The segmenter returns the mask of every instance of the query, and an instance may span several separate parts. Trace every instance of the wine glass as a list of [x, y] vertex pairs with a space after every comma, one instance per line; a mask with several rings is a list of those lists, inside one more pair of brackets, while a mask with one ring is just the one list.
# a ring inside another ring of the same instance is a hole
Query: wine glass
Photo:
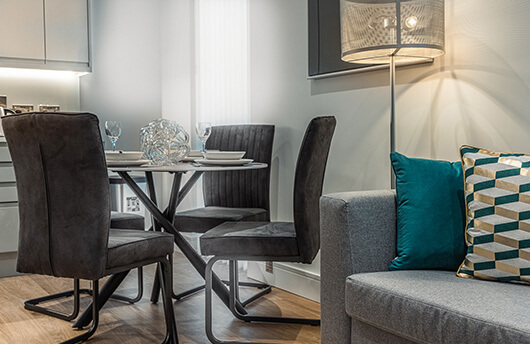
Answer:
[[112, 144], [112, 151], [116, 151], [116, 143], [118, 140], [122, 132], [122, 123], [119, 121], [106, 121], [105, 124], [105, 132]]
[[202, 143], [202, 151], [205, 152], [205, 145], [211, 133], [211, 123], [209, 122], [198, 122], [196, 125], [196, 132], [198, 136], [198, 137]]

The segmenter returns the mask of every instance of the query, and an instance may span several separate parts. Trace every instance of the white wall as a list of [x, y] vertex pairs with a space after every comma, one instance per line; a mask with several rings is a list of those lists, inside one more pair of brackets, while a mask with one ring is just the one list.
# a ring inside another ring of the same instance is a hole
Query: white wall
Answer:
[[[123, 125], [123, 133], [117, 144], [118, 149], [139, 150], [139, 129], [153, 120], [161, 117], [161, 76], [160, 59], [161, 55], [160, 36], [160, 2], [145, 0], [92, 0], [91, 24], [92, 46], [92, 73], [81, 78], [81, 110], [93, 112], [98, 115], [102, 126], [106, 120], [121, 120]], [[106, 138], [106, 147], [110, 149], [110, 143]]]
[[[458, 147], [463, 144], [473, 144], [493, 149], [529, 152], [530, 109], [530, 68], [527, 57], [530, 52], [530, 31], [526, 29], [530, 8], [530, 2], [523, 0], [502, 1], [446, 0], [446, 55], [429, 65], [401, 68], [397, 69], [397, 95], [396, 116], [397, 150], [410, 156], [440, 159], [459, 160]], [[381, 189], [389, 187], [389, 83], [388, 70], [364, 73], [313, 81], [307, 80], [307, 0], [255, 0], [250, 2], [251, 48], [251, 122], [275, 123], [277, 129], [273, 154], [272, 197], [272, 214], [274, 219], [287, 220], [292, 219], [292, 191], [293, 173], [299, 146], [306, 125], [312, 117], [324, 114], [335, 114], [338, 122], [330, 154], [323, 193], [351, 190]], [[299, 266], [305, 272], [319, 273], [318, 259], [312, 266]]]

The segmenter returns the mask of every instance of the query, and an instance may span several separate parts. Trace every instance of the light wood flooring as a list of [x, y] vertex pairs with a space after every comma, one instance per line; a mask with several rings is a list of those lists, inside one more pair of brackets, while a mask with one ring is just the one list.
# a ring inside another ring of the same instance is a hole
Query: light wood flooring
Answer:
[[[67, 290], [72, 288], [72, 280], [36, 275], [26, 275], [0, 279], [0, 344], [57, 343], [77, 335], [78, 331], [72, 330], [71, 323], [22, 309], [25, 300]], [[165, 331], [162, 302], [156, 305], [149, 302], [154, 266], [145, 267], [144, 280], [145, 284], [143, 300], [133, 305], [118, 301], [110, 300], [100, 312], [100, 324], [96, 333], [87, 343], [160, 343], [164, 336]], [[215, 332], [218, 337], [229, 340], [251, 340], [263, 342], [307, 344], [320, 343], [320, 328], [306, 325], [280, 324], [248, 324], [235, 319], [225, 306], [214, 296], [214, 322]], [[316, 318], [320, 316], [319, 304], [278, 289], [274, 287], [271, 293], [247, 306], [250, 313], [267, 315]], [[180, 343], [209, 343], [204, 332], [204, 292], [202, 291], [174, 303], [175, 312]], [[185, 290], [200, 284], [202, 279], [179, 253], [175, 253], [174, 265], [175, 271], [174, 281], [176, 290]], [[132, 271], [119, 289], [121, 294], [134, 294], [136, 290], [136, 271]], [[71, 299], [48, 304], [66, 312], [70, 310]], [[242, 299], [256, 291], [251, 288], [242, 288]], [[82, 308], [86, 307], [90, 297], [82, 296]], [[219, 266], [218, 273], [223, 278], [225, 266]]]

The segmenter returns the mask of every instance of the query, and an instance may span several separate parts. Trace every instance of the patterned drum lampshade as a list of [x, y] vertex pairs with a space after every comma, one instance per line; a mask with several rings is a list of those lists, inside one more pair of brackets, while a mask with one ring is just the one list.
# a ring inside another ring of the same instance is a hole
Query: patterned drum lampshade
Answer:
[[438, 57], [444, 54], [444, 0], [341, 0], [341, 23], [342, 61], [374, 64], [389, 63], [391, 55], [395, 57], [396, 62], [414, 62], [419, 60]]

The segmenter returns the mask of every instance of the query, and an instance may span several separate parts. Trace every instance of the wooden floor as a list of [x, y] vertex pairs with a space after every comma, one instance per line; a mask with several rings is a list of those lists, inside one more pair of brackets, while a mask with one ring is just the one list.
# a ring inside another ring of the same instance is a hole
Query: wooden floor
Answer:
[[[79, 334], [71, 328], [71, 323], [22, 309], [23, 301], [72, 288], [72, 280], [35, 275], [26, 275], [0, 279], [0, 343], [57, 343]], [[88, 343], [160, 343], [165, 333], [162, 303], [155, 305], [149, 301], [154, 265], [145, 268], [144, 280], [146, 285], [143, 300], [133, 305], [117, 301], [109, 301], [100, 313], [100, 325], [95, 335], [90, 339]], [[237, 340], [251, 339], [262, 342], [311, 344], [320, 342], [320, 328], [304, 325], [274, 324], [249, 324], [236, 320], [215, 296], [214, 301], [214, 325], [216, 335], [222, 339]], [[251, 313], [282, 316], [319, 318], [320, 314], [319, 304], [275, 288], [269, 294], [246, 307]], [[200, 292], [174, 303], [180, 343], [209, 343], [204, 332], [204, 292]], [[176, 290], [183, 290], [199, 285], [202, 279], [179, 253], [175, 253], [175, 271], [174, 281]], [[122, 294], [134, 294], [136, 290], [136, 271], [128, 276], [120, 290]], [[60, 302], [50, 303], [54, 308], [67, 312], [71, 304], [71, 298]], [[242, 288], [242, 299], [256, 290]], [[222, 278], [227, 266], [218, 267], [218, 272]], [[91, 297], [83, 297], [82, 304], [85, 308]]]

